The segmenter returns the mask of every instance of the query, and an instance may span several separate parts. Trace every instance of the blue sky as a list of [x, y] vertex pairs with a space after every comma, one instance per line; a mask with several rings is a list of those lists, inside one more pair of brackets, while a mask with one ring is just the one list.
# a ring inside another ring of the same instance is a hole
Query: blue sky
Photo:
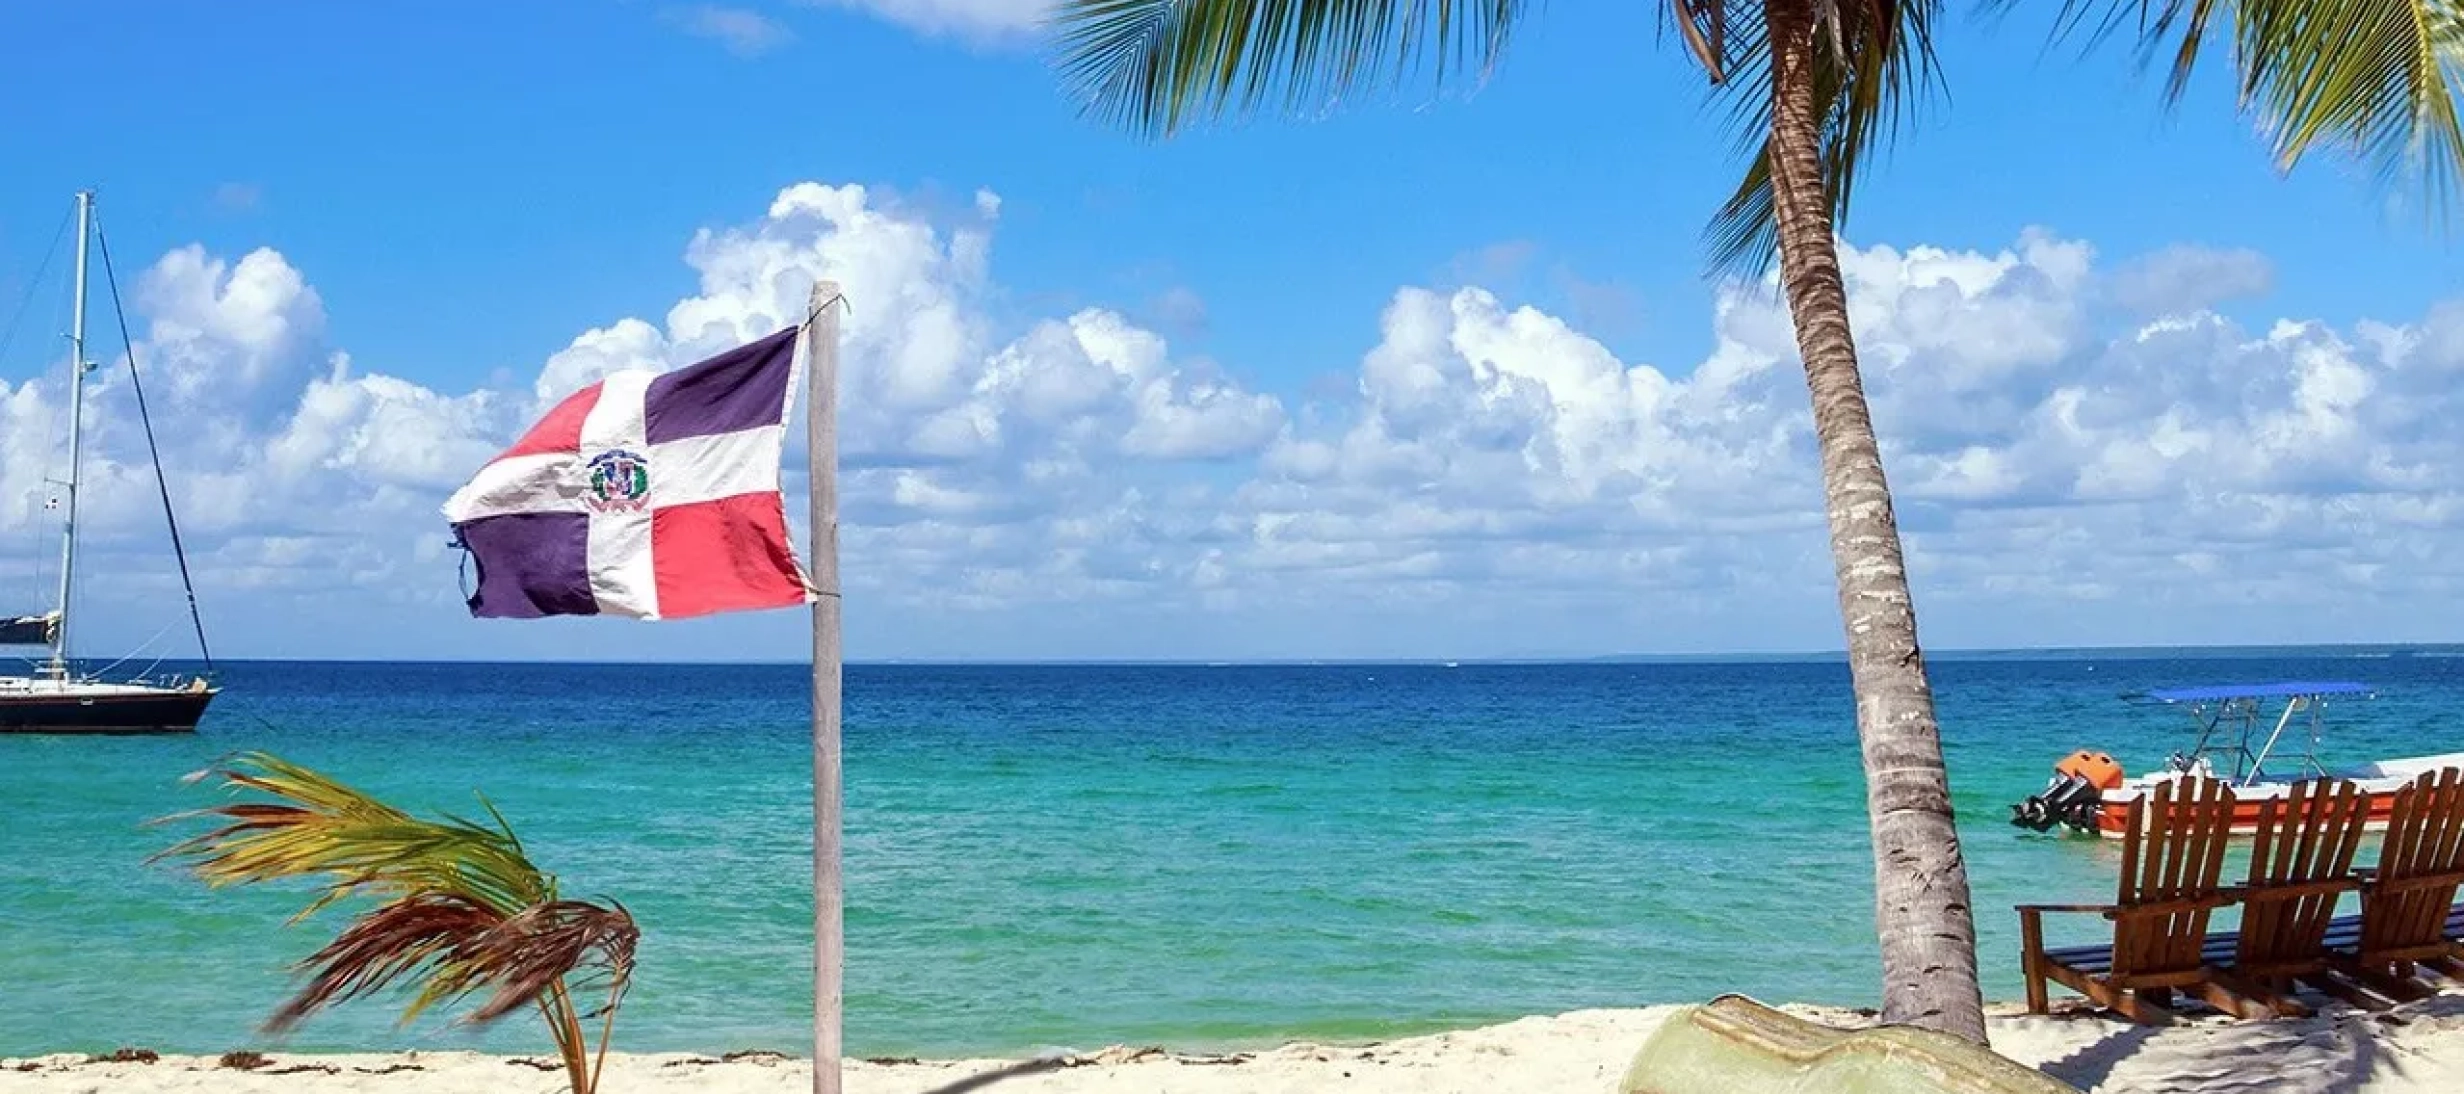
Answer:
[[[685, 255], [698, 230], [810, 244], [816, 262], [906, 271], [859, 228], [764, 217], [799, 182], [866, 186], [868, 212], [929, 233], [941, 274], [849, 281], [884, 371], [916, 328], [906, 306], [952, 285], [966, 377], [1045, 360], [1034, 333], [1073, 328], [1072, 361], [1104, 358], [1090, 314], [1169, 344], [1161, 372], [1116, 366], [1109, 421], [1054, 422], [974, 380], [976, 418], [1036, 425], [853, 484], [850, 543], [852, 651], [860, 657], [1505, 655], [1806, 648], [1837, 644], [1787, 349], [1764, 330], [1773, 312], [1703, 277], [1699, 229], [1736, 176], [1731, 136], [1650, 10], [1612, 4], [1547, 8], [1487, 87], [1431, 97], [1422, 88], [1288, 123], [1278, 117], [1152, 143], [1076, 115], [1031, 26], [1033, 5], [1005, 1], [427, 6], [418, 14], [347, 4], [17, 6], [0, 38], [0, 307], [38, 289], [27, 328], [0, 358], [0, 392], [29, 414], [57, 376], [57, 271], [33, 284], [69, 193], [96, 184], [134, 302], [142, 360], [234, 369], [262, 387], [247, 399], [199, 398], [197, 432], [253, 455], [230, 456], [229, 480], [184, 491], [201, 514], [207, 600], [228, 649], [267, 656], [792, 656], [799, 622], [784, 615], [657, 627], [552, 623], [518, 627], [456, 617], [451, 558], [420, 557], [421, 525], [462, 471], [307, 456], [302, 411], [341, 353], [363, 409], [319, 443], [372, 429], [421, 453], [478, 452], [503, 443], [583, 331], [639, 315], [656, 328], [680, 300], [713, 295]], [[1908, 504], [1929, 641], [1940, 645], [2455, 638], [2456, 452], [2402, 408], [2452, 387], [2443, 304], [2464, 280], [2452, 237], [2437, 235], [2361, 169], [2329, 157], [2284, 178], [2216, 67], [2171, 111], [2123, 51], [2046, 47], [2046, 23], [2016, 16], [1991, 23], [1956, 11], [1940, 42], [1948, 88], [1861, 187], [1851, 247], [1888, 250], [1872, 261], [1880, 349], [1902, 379], [1877, 378]], [[1098, 446], [1091, 439], [1217, 385], [1273, 412], [1220, 421], [1205, 443]], [[289, 335], [181, 318], [261, 248]], [[10, 479], [0, 591], [38, 587], [39, 484]], [[1642, 394], [1753, 357], [1727, 411], [1677, 421]], [[1432, 345], [1469, 397], [1440, 411], [1409, 385], [1380, 388], [1375, 361]], [[2065, 433], [2058, 446], [2029, 421], [2048, 421], [2065, 386], [2146, 395], [2104, 409], [2096, 449]], [[159, 606], [129, 592], [97, 591], [96, 642], [142, 643], [158, 630]], [[2101, 543], [2232, 524], [2223, 553], [2210, 541], [2148, 544], [2142, 562], [2052, 553], [2065, 538]], [[1647, 453], [1612, 473], [1610, 451], [1695, 435], [1718, 420], [1719, 467]], [[1511, 404], [1521, 447], [1496, 462], [1462, 412]], [[2192, 446], [2159, 443], [2127, 475], [2120, 441], [2173, 421], [2218, 429]], [[2278, 438], [2269, 463], [2228, 455], [2227, 427], [2325, 431]], [[880, 434], [895, 465], [958, 388]], [[1583, 401], [1608, 389], [1566, 376], [1572, 360], [1619, 375], [1615, 415], [1588, 414]], [[2186, 572], [2220, 591], [2150, 614], [2143, 590], [2179, 591]], [[676, 365], [699, 347], [671, 324], [639, 364]], [[40, 461], [33, 416], [5, 419], [19, 464]], [[129, 567], [151, 566], [137, 509], [122, 542]], [[1448, 331], [1413, 343], [1413, 290]], [[224, 448], [187, 449], [174, 477], [216, 466]], [[979, 276], [954, 248], [979, 233], [991, 257]], [[444, 402], [443, 420], [387, 418], [387, 408]], [[2340, 352], [2361, 379], [2304, 379]], [[2009, 325], [2059, 312], [2031, 348]], [[1770, 487], [1751, 506], [1722, 476]]]

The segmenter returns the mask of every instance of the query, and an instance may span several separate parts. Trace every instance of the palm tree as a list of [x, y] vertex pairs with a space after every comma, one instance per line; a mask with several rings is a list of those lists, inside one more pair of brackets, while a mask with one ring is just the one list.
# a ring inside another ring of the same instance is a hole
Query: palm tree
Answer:
[[[191, 777], [191, 782], [219, 774], [226, 789], [258, 791], [277, 799], [242, 801], [162, 818], [157, 823], [212, 817], [219, 826], [174, 845], [155, 857], [182, 860], [211, 887], [308, 877], [322, 878], [325, 890], [290, 920], [295, 923], [343, 899], [364, 894], [380, 900], [299, 966], [308, 981], [267, 1023], [267, 1032], [281, 1033], [328, 1005], [371, 994], [403, 979], [419, 985], [401, 1020], [407, 1023], [432, 1006], [488, 994], [464, 1019], [480, 1026], [532, 1005], [540, 1010], [558, 1047], [573, 1094], [591, 1094], [597, 1088], [614, 1020], [631, 972], [638, 929], [623, 906], [558, 899], [556, 879], [533, 866], [504, 820], [489, 806], [493, 827], [453, 818], [421, 821], [321, 774], [261, 753], [249, 753]], [[595, 1061], [581, 1022], [592, 1017], [602, 1020]], [[585, 1013], [579, 1000], [586, 991], [604, 996], [596, 1012]]]
[[[1859, 376], [1833, 230], [1847, 208], [1856, 170], [1933, 75], [1930, 31], [1940, 0], [1669, 0], [1668, 13], [1694, 62], [1734, 100], [1740, 125], [1762, 140], [1709, 234], [1718, 266], [1759, 274], [1776, 252], [1811, 396], [1864, 761], [1876, 867], [1876, 916], [1884, 964], [1884, 1019], [1983, 1039], [1968, 886], [1891, 501]], [[1062, 0], [1057, 19], [1066, 83], [1097, 114], [1150, 136], [1171, 136], [1199, 121], [1281, 96], [1287, 108], [1315, 107], [1374, 83], [1401, 83], [1418, 69], [1491, 71], [1529, 7], [1524, 1], [1388, 0]], [[2196, 59], [2220, 25], [2231, 42], [2245, 108], [2261, 116], [2287, 169], [2316, 146], [2341, 146], [2395, 175], [2416, 174], [2439, 212], [2464, 173], [2464, 130], [2456, 104], [2464, 73], [2464, 4], [2456, 0], [2065, 0], [2061, 21], [2068, 30], [2093, 25], [2098, 39], [2129, 28], [2148, 51], [2173, 50], [2169, 97], [2180, 97]]]
[[[1834, 565], [1863, 754], [1876, 875], [1876, 916], [1884, 976], [1883, 1019], [1984, 1041], [1969, 887], [1888, 484], [1863, 393], [1834, 232], [1860, 161], [1879, 144], [1933, 72], [1929, 31], [1939, 0], [1671, 0], [1669, 13], [1694, 63], [1734, 100], [1740, 125], [1761, 138], [1742, 185], [1713, 222], [1710, 238], [1720, 264], [1759, 273], [1775, 251], [1812, 399]], [[1391, 0], [1063, 0], [1056, 17], [1065, 81], [1093, 112], [1147, 135], [1169, 136], [1209, 117], [1281, 97], [1292, 108], [1330, 102], [1368, 84], [1400, 82], [1418, 71], [1491, 70], [1530, 6], [1523, 1]]]

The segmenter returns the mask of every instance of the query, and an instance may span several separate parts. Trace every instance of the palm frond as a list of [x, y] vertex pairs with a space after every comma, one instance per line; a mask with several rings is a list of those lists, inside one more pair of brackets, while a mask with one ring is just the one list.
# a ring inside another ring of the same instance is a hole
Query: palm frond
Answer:
[[458, 1002], [485, 990], [488, 998], [462, 1019], [480, 1026], [532, 1005], [569, 978], [580, 978], [574, 986], [605, 990], [609, 1007], [616, 1006], [629, 982], [639, 931], [626, 909], [576, 901], [547, 903], [508, 917], [463, 897], [447, 894], [415, 894], [385, 904], [357, 920], [331, 942], [299, 963], [308, 980], [266, 1025], [269, 1032], [282, 1033], [325, 1007], [378, 993], [407, 977], [422, 984], [400, 1018], [405, 1025], [436, 1005]]
[[436, 978], [448, 955], [505, 921], [503, 915], [458, 895], [414, 894], [392, 901], [358, 918], [333, 940], [300, 963], [299, 970], [309, 975], [306, 984], [266, 1023], [268, 1032], [282, 1033], [324, 1007], [380, 992], [403, 977], [426, 978], [430, 983], [411, 1004], [402, 1019], [406, 1024], [437, 999]]
[[[2065, 0], [2060, 26], [2066, 32], [2093, 25], [2092, 42], [2132, 31], [2145, 58], [2171, 55], [2166, 95], [2178, 102], [2207, 43], [2220, 33], [2231, 45], [2241, 108], [2255, 116], [2271, 142], [2279, 168], [2289, 171], [2314, 149], [2333, 148], [2377, 169], [2384, 183], [2418, 185], [2431, 213], [2446, 214], [2464, 177], [2464, 118], [2457, 99], [2464, 94], [2464, 4], [2456, 0]], [[2012, 8], [2017, 0], [1996, 0], [1997, 7]]]
[[1689, 52], [1704, 69], [1714, 85], [1721, 84], [1727, 80], [1728, 64], [1726, 39], [1729, 24], [1724, 0], [1671, 0], [1665, 19], [1676, 24]]
[[[1835, 225], [1845, 221], [1861, 168], [1890, 141], [1921, 100], [1940, 90], [1931, 29], [1939, 10], [1939, 0], [1830, 0], [1823, 9], [1813, 61], [1826, 187]], [[1768, 149], [1773, 101], [1771, 81], [1772, 45], [1757, 4], [1729, 17], [1722, 40], [1728, 45], [1716, 93], [1727, 101], [1748, 162], [1745, 175], [1705, 232], [1712, 268], [1749, 279], [1765, 273], [1776, 254], [1777, 224], [1770, 185]]]
[[1465, 68], [1485, 76], [1502, 54], [1511, 32], [1526, 11], [1528, 0], [1062, 0], [1050, 21], [1060, 47], [1058, 63], [1066, 89], [1089, 113], [1148, 135], [1170, 136], [1194, 124], [1279, 99], [1288, 110], [1314, 109], [1373, 85], [1400, 84], [1424, 66], [1439, 81]]
[[303, 918], [350, 894], [366, 892], [382, 896], [428, 891], [459, 893], [507, 915], [553, 896], [553, 882], [529, 862], [500, 816], [494, 829], [452, 817], [435, 821], [416, 819], [338, 781], [262, 753], [237, 755], [216, 770], [227, 789], [272, 795], [278, 802], [244, 801], [161, 817], [156, 823], [212, 818], [224, 824], [176, 843], [153, 859], [179, 859], [211, 887], [323, 876], [327, 891], [294, 918]]
[[639, 936], [638, 928], [623, 905], [605, 906], [583, 901], [557, 901], [526, 909], [454, 953], [454, 959], [465, 971], [455, 985], [466, 992], [492, 986], [493, 994], [469, 1015], [470, 1022], [489, 1022], [530, 1004], [553, 986], [562, 983], [575, 990], [594, 989], [606, 992], [613, 1007], [628, 986]]
[[[161, 818], [156, 823], [207, 818], [217, 826], [168, 847], [153, 859], [178, 859], [212, 887], [299, 878], [321, 879], [324, 891], [293, 918], [294, 923], [348, 896], [364, 893], [385, 897], [297, 967], [306, 982], [267, 1022], [269, 1032], [284, 1032], [325, 1007], [367, 996], [404, 981], [419, 985], [401, 1017], [406, 1024], [433, 1007], [486, 995], [462, 1020], [481, 1025], [536, 1005], [557, 1044], [573, 1094], [595, 1093], [618, 1008], [629, 984], [640, 931], [624, 906], [557, 899], [556, 880], [530, 863], [509, 823], [483, 796], [492, 827], [453, 816], [433, 821], [417, 819], [337, 781], [262, 753], [248, 753], [191, 778], [195, 781], [220, 775], [225, 789], [270, 795], [275, 801], [244, 800]], [[602, 1018], [597, 1064], [592, 1063], [576, 990], [603, 991], [606, 1002], [589, 1016]]]

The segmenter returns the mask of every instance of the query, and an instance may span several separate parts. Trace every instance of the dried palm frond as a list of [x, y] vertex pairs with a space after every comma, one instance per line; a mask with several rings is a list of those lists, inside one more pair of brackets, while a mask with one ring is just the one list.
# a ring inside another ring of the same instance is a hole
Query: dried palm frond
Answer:
[[547, 1019], [576, 1094], [590, 1094], [598, 1080], [574, 996], [576, 989], [604, 993], [606, 1001], [590, 1015], [604, 1020], [597, 1054], [602, 1065], [613, 1020], [629, 981], [640, 931], [623, 905], [558, 899], [556, 880], [531, 863], [504, 818], [489, 806], [490, 826], [455, 817], [421, 820], [326, 776], [262, 753], [248, 753], [192, 777], [191, 782], [219, 775], [226, 789], [272, 796], [175, 814], [156, 823], [210, 818], [217, 826], [166, 848], [154, 858], [180, 860], [211, 887], [305, 878], [320, 879], [324, 890], [291, 919], [295, 923], [354, 894], [382, 899], [297, 967], [307, 981], [268, 1021], [268, 1031], [283, 1032], [328, 1006], [368, 996], [401, 982], [418, 986], [401, 1019], [407, 1024], [429, 1009], [486, 994], [462, 1021], [483, 1025], [535, 1004]]
[[444, 993], [443, 987], [453, 968], [450, 956], [505, 921], [503, 915], [455, 894], [413, 894], [380, 906], [355, 920], [333, 940], [298, 964], [301, 972], [313, 972], [305, 986], [276, 1012], [267, 1031], [282, 1033], [323, 1007], [379, 992], [406, 975], [427, 983], [402, 1016], [406, 1024]]
[[518, 1009], [556, 985], [602, 988], [609, 994], [611, 1006], [621, 998], [628, 981], [640, 932], [625, 909], [578, 901], [558, 901], [529, 908], [458, 948], [450, 957], [460, 971], [450, 980], [450, 990], [457, 996], [493, 986], [493, 993], [469, 1015], [469, 1021], [485, 1023]]

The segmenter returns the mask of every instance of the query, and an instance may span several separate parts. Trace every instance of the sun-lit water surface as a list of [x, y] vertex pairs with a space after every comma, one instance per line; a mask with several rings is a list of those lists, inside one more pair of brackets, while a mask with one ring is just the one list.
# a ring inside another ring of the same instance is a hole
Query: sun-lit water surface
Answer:
[[[1862, 790], [1844, 666], [1812, 663], [1564, 666], [1082, 667], [855, 666], [847, 672], [848, 1047], [857, 1054], [975, 1054], [1121, 1042], [1205, 1046], [1374, 1036], [1583, 1007], [1690, 1000], [1733, 989], [1768, 998], [1867, 1004], [1877, 991]], [[284, 664], [228, 666], [229, 692], [195, 738], [0, 738], [7, 833], [0, 856], [0, 1055], [143, 1044], [171, 1052], [265, 1045], [253, 1029], [287, 990], [287, 969], [340, 921], [280, 929], [299, 891], [212, 891], [144, 858], [171, 837], [140, 822], [207, 799], [179, 777], [232, 749], [270, 749], [424, 809], [472, 810], [483, 789], [573, 893], [622, 899], [646, 927], [637, 986], [617, 1030], [620, 1048], [716, 1050], [809, 1045], [810, 966], [808, 701], [801, 667]], [[2183, 743], [2181, 715], [2116, 699], [2149, 685], [2360, 677], [2381, 695], [2335, 709], [2329, 761], [2463, 749], [2464, 659], [2274, 657], [2264, 659], [1940, 660], [1934, 669], [1980, 918], [1989, 994], [2017, 995], [2013, 902], [2107, 897], [2116, 857], [2103, 843], [2027, 835], [2005, 824], [2007, 803], [2040, 787], [2052, 760], [2083, 743], [2107, 747], [2139, 771]], [[536, 1047], [526, 1019], [480, 1037], [432, 1021], [399, 1031], [382, 1002], [321, 1016], [287, 1042], [293, 1048]], [[2056, 925], [2056, 941], [2092, 936], [2094, 921]]]

